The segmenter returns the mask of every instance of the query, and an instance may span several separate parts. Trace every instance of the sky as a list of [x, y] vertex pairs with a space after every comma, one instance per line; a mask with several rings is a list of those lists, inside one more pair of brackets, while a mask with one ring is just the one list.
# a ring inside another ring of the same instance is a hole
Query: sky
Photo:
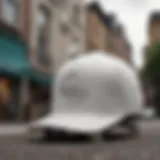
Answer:
[[[143, 48], [147, 42], [147, 32], [148, 16], [151, 11], [157, 9], [155, 10], [160, 10], [160, 0], [98, 0], [96, 1], [100, 1], [106, 12], [113, 12], [117, 14], [117, 19], [120, 23], [124, 25], [124, 27], [126, 30], [126, 34], [133, 48], [133, 53], [132, 57], [133, 61], [137, 68], [141, 68], [142, 67], [144, 62], [143, 57], [143, 51], [142, 53]], [[94, 1], [92, 0], [86, 0], [89, 1]]]

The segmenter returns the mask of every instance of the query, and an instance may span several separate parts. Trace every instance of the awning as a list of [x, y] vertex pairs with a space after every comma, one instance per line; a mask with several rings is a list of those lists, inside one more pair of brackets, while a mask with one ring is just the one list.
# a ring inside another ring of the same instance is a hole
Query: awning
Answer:
[[15, 35], [13, 35], [6, 31], [0, 31], [0, 74], [12, 76], [17, 76], [19, 77], [31, 79], [39, 83], [45, 84], [51, 82], [51, 77], [48, 76], [40, 72], [38, 72], [32, 69], [32, 67], [28, 59], [28, 46], [21, 40]]
[[25, 43], [24, 43], [16, 36], [11, 34], [4, 31], [2, 32], [0, 32], [0, 73], [11, 75], [13, 74], [16, 76], [26, 76], [26, 75], [28, 68], [29, 65], [28, 64], [27, 56], [28, 52], [28, 48]]
[[30, 73], [30, 76], [29, 76], [31, 80], [32, 80], [41, 84], [51, 84], [52, 82], [52, 77], [43, 73], [37, 71], [33, 71], [33, 69]]

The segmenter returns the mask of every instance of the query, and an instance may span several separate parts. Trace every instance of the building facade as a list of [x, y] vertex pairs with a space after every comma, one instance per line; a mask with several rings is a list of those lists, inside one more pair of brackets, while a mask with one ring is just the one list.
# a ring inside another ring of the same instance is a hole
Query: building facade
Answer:
[[160, 12], [158, 11], [154, 11], [150, 16], [149, 20], [148, 31], [148, 41], [151, 46], [157, 43], [158, 42], [160, 42]]
[[54, 28], [52, 41], [54, 42], [52, 45], [52, 50], [54, 53], [54, 58], [53, 56], [54, 62], [54, 67], [56, 72], [63, 64], [68, 58], [70, 56], [73, 57], [76, 55], [70, 55], [72, 48], [76, 48], [76, 53], [75, 54], [79, 53], [79, 54], [84, 52], [85, 50], [85, 31], [84, 33], [85, 27], [85, 5], [84, 0], [78, 1], [80, 0], [69, 0], [67, 1], [63, 1], [66, 2], [58, 6], [55, 6], [55, 12], [53, 24]]
[[[25, 78], [26, 74], [24, 74], [28, 72], [28, 49], [27, 45], [28, 37], [28, 17], [27, 17], [29, 10], [29, 1], [24, 0], [22, 1], [14, 1], [0, 0], [0, 57], [1, 61], [0, 63], [1, 73], [0, 71], [1, 85], [1, 98], [0, 102], [1, 110], [1, 121], [12, 120], [16, 120], [19, 115], [20, 108], [24, 102], [25, 101], [24, 94], [24, 89], [26, 85], [27, 78]], [[26, 89], [25, 92], [27, 91]]]
[[143, 54], [144, 52], [144, 58], [146, 62], [148, 60], [149, 52], [152, 46], [155, 45], [155, 44], [160, 42], [160, 12], [158, 11], [154, 11], [150, 14], [148, 22], [148, 28], [147, 32], [148, 42], [144, 47]]
[[98, 2], [92, 2], [94, 3], [89, 3], [86, 8], [86, 34], [85, 32], [86, 38], [86, 47], [87, 51], [97, 50], [101, 50], [105, 51], [106, 49], [106, 42], [107, 32], [107, 28], [104, 22], [105, 17], [100, 5]]
[[[80, 53], [85, 51], [84, 35], [85, 17], [84, 2], [76, 0], [33, 0], [23, 0], [19, 1], [15, 0], [11, 1], [5, 0], [0, 0], [0, 83], [0, 105], [3, 111], [1, 115], [2, 119], [22, 120], [26, 117], [32, 117], [32, 119], [47, 112], [51, 96], [50, 92], [53, 74], [55, 75], [60, 66], [68, 59], [68, 53], [73, 46], [77, 46], [75, 54]], [[5, 103], [2, 101], [6, 99]]]
[[87, 5], [86, 20], [86, 48], [88, 51], [97, 50], [101, 50], [115, 55], [118, 56], [131, 64], [131, 47], [125, 36], [125, 34], [121, 26], [118, 25], [116, 19], [115, 15], [108, 13], [104, 13], [103, 9], [101, 7], [100, 3], [96, 2], [92, 2]]
[[12, 120], [12, 121], [23, 120], [23, 116], [25, 108], [31, 100], [32, 95], [34, 95], [31, 85], [33, 82], [39, 86], [43, 86], [41, 90], [41, 93], [45, 93], [42, 90], [47, 90], [45, 86], [49, 86], [51, 83], [51, 73], [49, 70], [48, 64], [46, 67], [47, 59], [52, 59], [48, 55], [43, 57], [42, 55], [40, 60], [37, 58], [40, 54], [39, 53], [37, 57], [33, 56], [38, 52], [38, 47], [34, 48], [34, 46], [31, 35], [33, 34], [33, 23], [31, 20], [32, 16], [34, 15], [31, 7], [33, 7], [33, 1], [27, 0], [23, 0], [19, 1], [15, 0], [11, 1], [5, 0], [0, 0], [0, 60], [1, 58], [0, 65], [0, 80], [1, 84], [0, 95], [0, 104], [2, 112], [1, 119], [5, 121]]
[[115, 27], [114, 31], [113, 32], [114, 37], [113, 35], [113, 37], [114, 41], [113, 39], [114, 46], [113, 44], [114, 48], [113, 46], [114, 53], [115, 55], [121, 58], [130, 64], [132, 64], [132, 56], [131, 58], [132, 52], [132, 48], [127, 38], [126, 39], [125, 31], [121, 25], [119, 24], [118, 23]]
[[[84, 1], [72, 0], [55, 0], [51, 1], [47, 0], [35, 0], [30, 2], [30, 11], [29, 15], [30, 19], [29, 21], [30, 25], [29, 36], [30, 58], [30, 61], [33, 67], [34, 68], [46, 74], [51, 74], [55, 76], [60, 67], [65, 63], [69, 56], [70, 48], [76, 46], [76, 53], [72, 53], [74, 57], [77, 53], [81, 53], [85, 51], [84, 36], [85, 16], [84, 5]], [[45, 114], [48, 109], [43, 108], [42, 104], [49, 106], [48, 102], [47, 100], [53, 98], [49, 93], [47, 95], [41, 93], [45, 90], [43, 86], [39, 85], [35, 85], [35, 83], [31, 84], [32, 91], [36, 96], [30, 97], [30, 101], [34, 103], [30, 108], [35, 110], [31, 111], [32, 117], [37, 117], [38, 113], [40, 109], [45, 110]], [[45, 95], [44, 96], [46, 100], [45, 102], [40, 101], [42, 100], [41, 95]]]

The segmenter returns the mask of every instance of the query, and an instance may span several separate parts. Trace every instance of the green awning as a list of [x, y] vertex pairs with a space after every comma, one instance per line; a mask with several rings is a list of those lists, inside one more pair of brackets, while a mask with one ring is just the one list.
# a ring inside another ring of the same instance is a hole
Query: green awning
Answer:
[[23, 42], [16, 36], [4, 31], [3, 29], [3, 33], [1, 30], [0, 35], [0, 73], [7, 74], [13, 74], [17, 76], [26, 76], [27, 69], [28, 65], [27, 57], [28, 49], [27, 45]]
[[12, 61], [6, 61], [6, 63], [4, 59], [1, 59], [0, 62], [0, 73], [4, 75], [6, 74], [7, 75], [16, 76], [25, 78], [25, 77], [27, 78], [28, 74], [27, 76], [27, 71], [28, 65], [23, 63], [15, 63]]
[[37, 71], [33, 71], [32, 69], [32, 72], [30, 74], [30, 79], [36, 82], [39, 82], [41, 84], [51, 84], [52, 82], [52, 77], [48, 75], [46, 75]]
[[9, 32], [3, 31], [1, 29], [0, 34], [0, 74], [6, 74], [12, 76], [16, 76], [24, 78], [28, 78], [40, 83], [44, 84], [52, 82], [51, 81], [51, 77], [48, 76], [44, 74], [33, 70], [30, 63], [28, 59], [28, 46], [21, 40], [15, 35], [10, 34]]

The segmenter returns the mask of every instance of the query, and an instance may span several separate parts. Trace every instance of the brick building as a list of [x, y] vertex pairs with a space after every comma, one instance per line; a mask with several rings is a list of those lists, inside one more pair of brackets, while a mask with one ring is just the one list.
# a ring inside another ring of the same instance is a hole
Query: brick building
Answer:
[[93, 50], [102, 50], [120, 57], [130, 63], [132, 63], [131, 60], [131, 47], [129, 43], [125, 37], [125, 34], [120, 25], [118, 25], [116, 20], [114, 19], [116, 18], [114, 14], [106, 13], [102, 10], [101, 5], [97, 2], [92, 2], [87, 5], [86, 19], [86, 47], [88, 51]]
[[160, 41], [160, 13], [159, 11], [155, 11], [153, 12], [152, 12], [151, 16], [150, 14], [148, 29], [148, 37], [149, 43], [150, 45], [154, 45], [156, 43]]
[[86, 10], [86, 49], [90, 51], [91, 50], [100, 50], [107, 51], [107, 46], [108, 48], [110, 47], [107, 43], [110, 38], [109, 39], [110, 33], [111, 19], [108, 18], [111, 18], [107, 15], [105, 15], [99, 3], [98, 2], [95, 2], [88, 4], [86, 8], [87, 12]]
[[144, 52], [145, 63], [148, 59], [148, 56], [150, 48], [157, 43], [160, 42], [160, 12], [158, 11], [153, 11], [150, 15], [149, 17], [148, 24], [147, 37], [148, 35], [148, 42], [144, 47], [143, 54]]
[[126, 61], [130, 63], [128, 64], [132, 64], [131, 53], [132, 55], [132, 49], [131, 45], [126, 37], [124, 28], [119, 24], [117, 23], [115, 27], [113, 33], [114, 45], [113, 49], [114, 47], [114, 54], [115, 54]]

